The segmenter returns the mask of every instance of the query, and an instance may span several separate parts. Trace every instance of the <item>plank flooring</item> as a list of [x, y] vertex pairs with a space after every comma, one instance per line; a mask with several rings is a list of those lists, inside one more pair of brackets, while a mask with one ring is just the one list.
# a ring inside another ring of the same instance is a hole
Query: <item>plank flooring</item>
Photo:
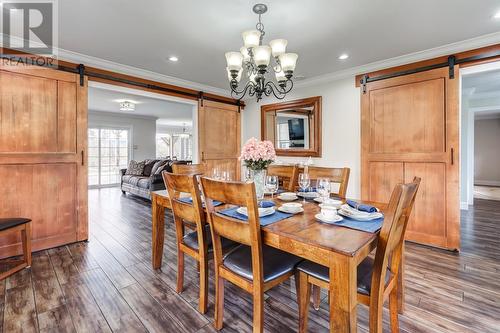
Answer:
[[[117, 188], [89, 190], [90, 241], [34, 253], [32, 268], [18, 273], [0, 283], [0, 332], [216, 332], [212, 327], [214, 284], [210, 285], [208, 314], [198, 314], [198, 281], [195, 262], [186, 256], [185, 291], [181, 294], [175, 293], [176, 265], [176, 252], [173, 240], [174, 232], [171, 217], [167, 211], [166, 238], [163, 266], [158, 272], [151, 269], [151, 210], [149, 202], [132, 196], [123, 196]], [[462, 250], [459, 254], [412, 244], [407, 244], [406, 259], [406, 311], [400, 318], [401, 333], [500, 332], [500, 201], [477, 200], [474, 209], [462, 212]], [[265, 303], [265, 332], [297, 332], [298, 318], [294, 283], [293, 279], [267, 292]], [[252, 301], [250, 296], [226, 282], [226, 296], [224, 326], [223, 332], [251, 332]], [[319, 312], [310, 308], [309, 332], [328, 332], [328, 310], [325, 291]], [[358, 310], [359, 332], [368, 333], [368, 312], [366, 307], [359, 305]], [[384, 313], [384, 331], [389, 332], [387, 309]]]

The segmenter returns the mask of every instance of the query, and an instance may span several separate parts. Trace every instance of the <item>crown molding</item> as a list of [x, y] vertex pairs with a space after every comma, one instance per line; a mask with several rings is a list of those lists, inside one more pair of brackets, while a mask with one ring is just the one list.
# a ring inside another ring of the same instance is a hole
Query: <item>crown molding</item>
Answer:
[[328, 82], [352, 77], [361, 74], [398, 66], [438, 57], [466, 51], [500, 43], [500, 32], [493, 33], [473, 38], [429, 49], [408, 54], [379, 61], [326, 74], [313, 77], [294, 83], [297, 88], [317, 85]]

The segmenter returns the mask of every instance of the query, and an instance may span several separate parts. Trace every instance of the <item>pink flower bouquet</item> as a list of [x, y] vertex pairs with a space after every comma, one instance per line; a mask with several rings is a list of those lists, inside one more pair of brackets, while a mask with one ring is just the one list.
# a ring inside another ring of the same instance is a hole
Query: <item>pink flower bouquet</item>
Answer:
[[276, 154], [273, 143], [270, 141], [260, 141], [253, 137], [252, 136], [245, 144], [242, 149], [240, 160], [243, 160], [247, 168], [254, 170], [261, 170], [266, 169], [272, 162], [273, 164]]

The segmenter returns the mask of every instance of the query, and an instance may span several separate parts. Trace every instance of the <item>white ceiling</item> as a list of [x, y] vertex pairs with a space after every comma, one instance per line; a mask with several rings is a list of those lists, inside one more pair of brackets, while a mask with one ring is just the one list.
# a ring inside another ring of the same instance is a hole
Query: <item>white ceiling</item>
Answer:
[[[88, 96], [88, 107], [91, 112], [110, 112], [117, 113], [117, 115], [132, 116], [152, 117], [156, 118], [157, 125], [165, 125], [173, 127], [192, 127], [192, 105], [164, 100], [140, 95], [140, 93], [136, 94], [127, 93], [112, 90], [93, 87], [89, 87]], [[131, 100], [137, 102], [134, 111], [119, 111], [119, 102], [116, 100]]]
[[[219, 88], [227, 88], [224, 52], [231, 50], [238, 50], [241, 45], [240, 33], [255, 26], [257, 16], [251, 12], [252, 5], [260, 1], [238, 0], [150, 0], [146, 1], [100, 0], [59, 0], [59, 48]], [[426, 0], [412, 1], [390, 0], [266, 0], [270, 11], [263, 16], [266, 33], [265, 42], [278, 37], [289, 39], [288, 51], [300, 54], [296, 73], [308, 78], [444, 45], [483, 35], [500, 31], [500, 20], [492, 19], [493, 14], [500, 9], [500, 2], [496, 0]], [[345, 61], [337, 60], [338, 56], [346, 51], [351, 57]], [[181, 59], [175, 64], [165, 59], [174, 54]]]
[[[482, 71], [475, 73], [463, 75], [462, 80], [462, 90], [464, 95], [467, 99], [469, 110], [474, 110], [475, 119], [494, 119], [500, 117], [500, 69], [492, 69], [494, 70]], [[493, 68], [500, 68], [500, 63], [493, 63], [489, 65]]]

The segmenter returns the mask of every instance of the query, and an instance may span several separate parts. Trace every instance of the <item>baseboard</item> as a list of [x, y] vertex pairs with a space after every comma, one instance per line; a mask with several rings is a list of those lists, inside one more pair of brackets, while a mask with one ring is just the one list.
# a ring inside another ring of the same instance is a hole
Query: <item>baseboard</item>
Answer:
[[468, 206], [469, 206], [467, 202], [461, 202], [460, 205], [460, 209], [463, 210], [468, 210]]
[[496, 181], [482, 180], [475, 180], [474, 183], [476, 185], [493, 186], [499, 186], [500, 188], [500, 181]]

